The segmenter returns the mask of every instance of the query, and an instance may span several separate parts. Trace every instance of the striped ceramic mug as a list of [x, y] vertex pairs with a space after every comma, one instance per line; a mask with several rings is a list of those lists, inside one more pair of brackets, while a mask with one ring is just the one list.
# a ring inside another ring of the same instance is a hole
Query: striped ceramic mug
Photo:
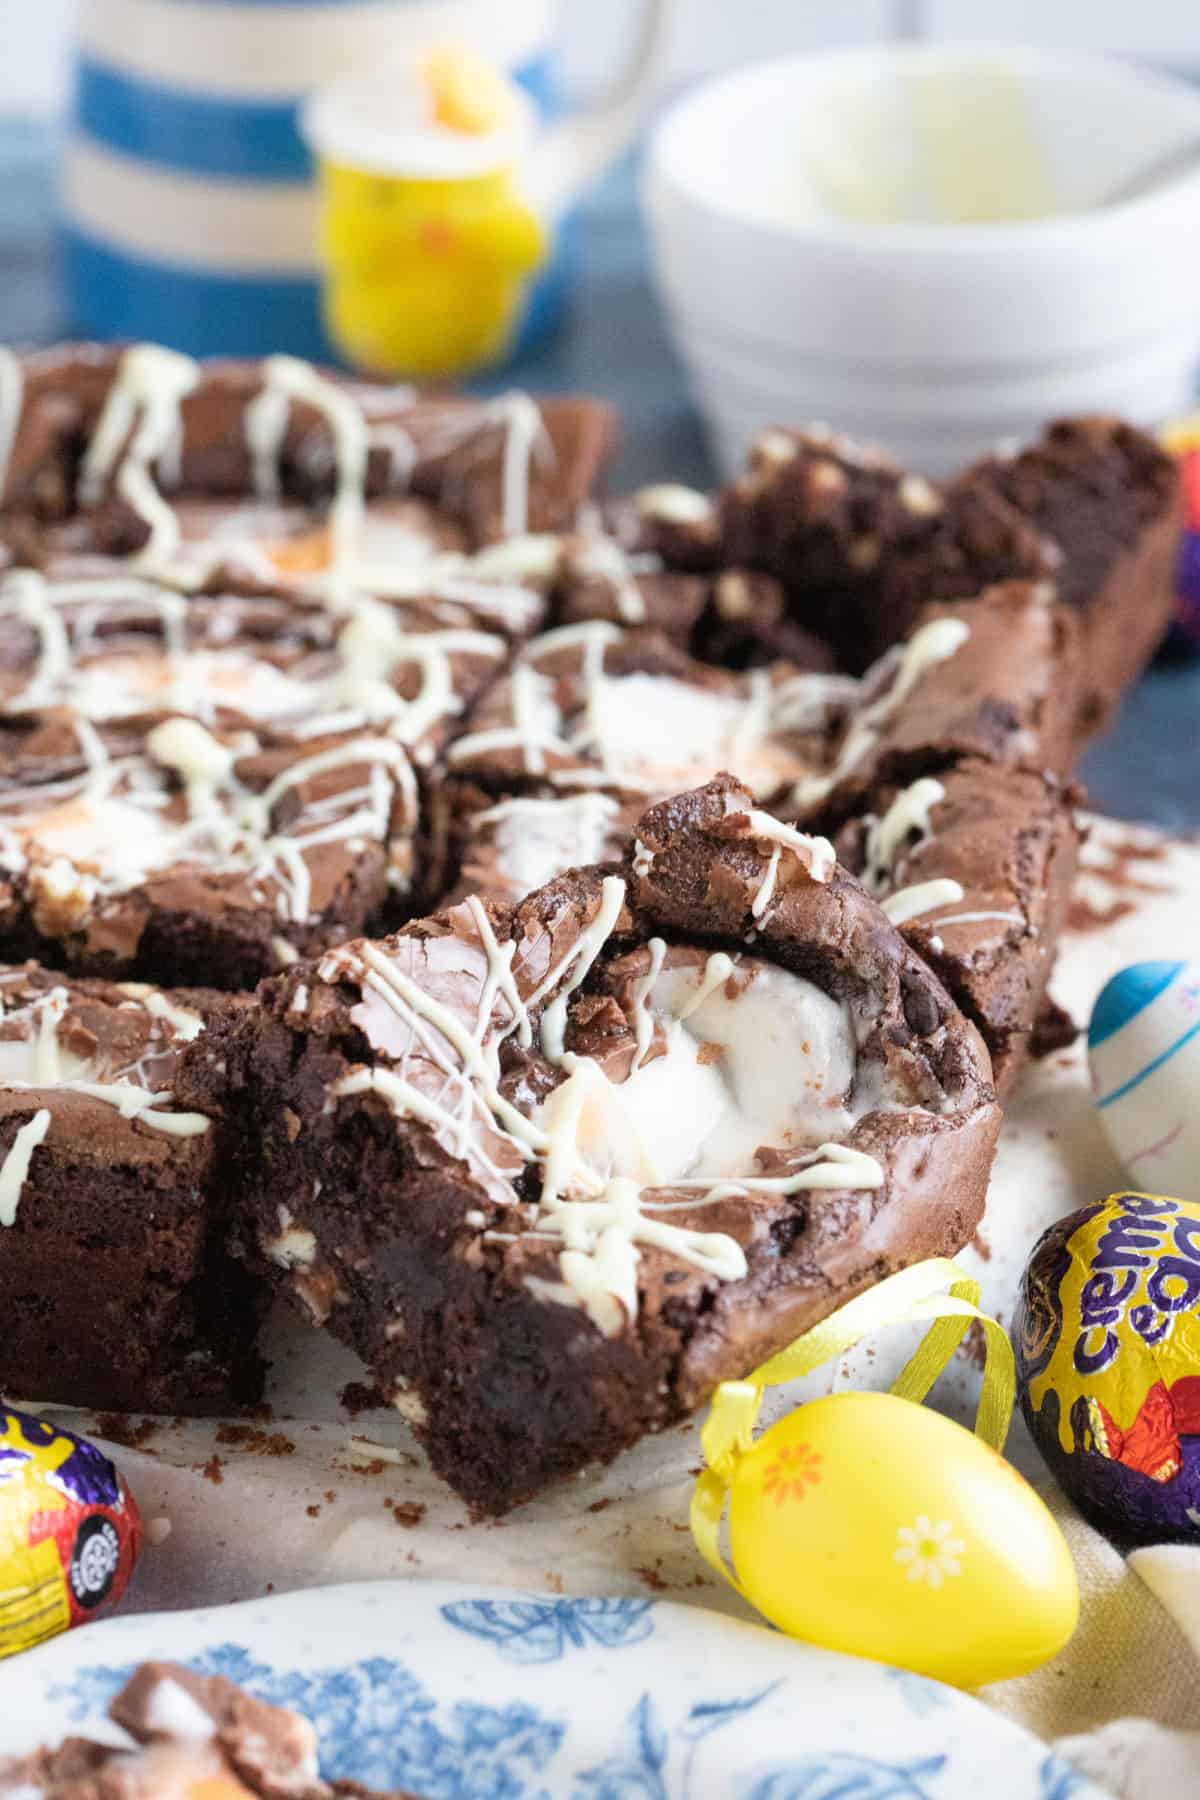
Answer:
[[[74, 328], [98, 338], [153, 338], [194, 354], [263, 354], [282, 349], [313, 358], [329, 355], [320, 321], [312, 168], [298, 129], [298, 111], [305, 94], [337, 75], [451, 39], [494, 59], [527, 88], [543, 120], [557, 118], [552, 0], [83, 0], [72, 125], [64, 168], [64, 269]], [[652, 93], [670, 0], [643, 0], [641, 29], [627, 70], [600, 108], [554, 124], [554, 159], [575, 194], [624, 147]], [[531, 295], [522, 347], [550, 323], [564, 299], [570, 258], [562, 232], [558, 253]]]

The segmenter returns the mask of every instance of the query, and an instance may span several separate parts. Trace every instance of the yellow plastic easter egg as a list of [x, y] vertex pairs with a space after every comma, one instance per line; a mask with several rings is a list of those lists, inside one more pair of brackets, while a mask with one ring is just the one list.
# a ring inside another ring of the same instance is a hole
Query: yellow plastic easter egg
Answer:
[[746, 1596], [781, 1630], [821, 1646], [894, 1664], [958, 1686], [971, 1687], [1032, 1671], [1059, 1651], [1074, 1632], [1079, 1604], [1076, 1574], [1063, 1536], [1034, 1490], [1003, 1458], [964, 1428], [927, 1408], [890, 1393], [840, 1393], [807, 1404], [774, 1425], [738, 1457], [729, 1492], [730, 1545], [736, 1572]]

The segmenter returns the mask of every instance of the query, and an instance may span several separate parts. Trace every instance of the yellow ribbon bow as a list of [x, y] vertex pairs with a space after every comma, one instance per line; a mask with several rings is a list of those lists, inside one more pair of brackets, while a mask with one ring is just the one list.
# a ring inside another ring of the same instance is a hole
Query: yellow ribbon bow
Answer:
[[726, 1497], [740, 1457], [750, 1448], [764, 1389], [800, 1378], [849, 1350], [871, 1331], [886, 1325], [925, 1319], [935, 1321], [889, 1391], [900, 1397], [921, 1403], [958, 1348], [974, 1318], [980, 1321], [986, 1336], [986, 1358], [974, 1432], [998, 1453], [1004, 1447], [1015, 1399], [1015, 1367], [1011, 1343], [1001, 1324], [979, 1309], [980, 1284], [948, 1258], [923, 1261], [887, 1279], [840, 1308], [742, 1380], [724, 1382], [717, 1388], [700, 1439], [708, 1467], [697, 1478], [689, 1520], [698, 1549], [710, 1565], [741, 1594], [742, 1586], [722, 1555], [719, 1538]]

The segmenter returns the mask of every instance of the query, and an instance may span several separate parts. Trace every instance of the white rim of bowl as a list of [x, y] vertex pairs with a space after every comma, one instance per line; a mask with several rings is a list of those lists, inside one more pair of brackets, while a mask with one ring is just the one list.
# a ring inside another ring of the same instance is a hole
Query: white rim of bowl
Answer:
[[789, 71], [808, 72], [898, 64], [984, 63], [1001, 57], [1011, 69], [1084, 73], [1190, 107], [1200, 140], [1200, 85], [1108, 53], [1034, 48], [1001, 42], [949, 43], [942, 45], [906, 44], [841, 47], [752, 63], [705, 82], [675, 102], [651, 135], [642, 180], [644, 198], [651, 202], [654, 183], [667, 185], [693, 207], [782, 240], [819, 242], [868, 253], [914, 250], [959, 254], [988, 249], [1062, 247], [1064, 238], [1118, 232], [1138, 224], [1152, 225], [1155, 214], [1193, 190], [1200, 198], [1200, 169], [1171, 179], [1147, 194], [1111, 206], [1070, 210], [1037, 219], [983, 223], [894, 222], [867, 224], [830, 217], [787, 224], [766, 215], [750, 214], [710, 194], [691, 180], [675, 142], [699, 113], [771, 77], [778, 79]]

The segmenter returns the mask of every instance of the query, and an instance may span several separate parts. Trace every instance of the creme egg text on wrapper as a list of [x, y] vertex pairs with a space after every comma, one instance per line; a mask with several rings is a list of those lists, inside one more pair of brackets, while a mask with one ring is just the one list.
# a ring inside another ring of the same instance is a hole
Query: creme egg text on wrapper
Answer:
[[1151, 961], [1128, 966], [1110, 979], [1096, 1002], [1089, 1025], [1088, 1050], [1095, 1107], [1115, 1153], [1132, 1183], [1153, 1190], [1200, 1201], [1200, 968], [1200, 964], [1177, 961]]
[[1032, 1488], [1000, 1455], [963, 1427], [912, 1401], [887, 1393], [842, 1393], [808, 1403], [774, 1425], [738, 1458], [729, 1494], [730, 1549], [743, 1593], [773, 1624], [804, 1641], [902, 1667], [964, 1688], [1025, 1674], [1058, 1653], [1074, 1632], [1079, 1606], [1075, 1571], [1061, 1532]]
[[1095, 1524], [1124, 1541], [1200, 1540], [1200, 1203], [1124, 1192], [1082, 1209], [1052, 1226], [1035, 1247], [1024, 1274], [1014, 1324], [1019, 1398], [1030, 1430], [1058, 1483]]
[[120, 1599], [136, 1563], [141, 1541], [141, 1523], [135, 1501], [114, 1466], [94, 1445], [46, 1420], [0, 1407], [0, 1658], [28, 1648], [56, 1634], [101, 1616]]

